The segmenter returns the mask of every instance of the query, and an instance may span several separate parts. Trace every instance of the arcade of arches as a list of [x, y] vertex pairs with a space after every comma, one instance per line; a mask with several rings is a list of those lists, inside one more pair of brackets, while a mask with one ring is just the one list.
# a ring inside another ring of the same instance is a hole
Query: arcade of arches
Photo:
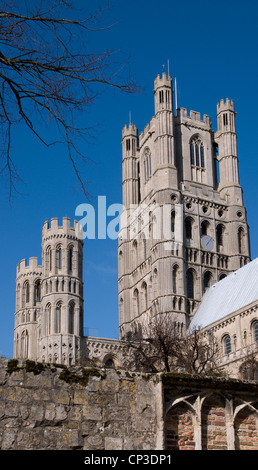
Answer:
[[192, 380], [179, 380], [175, 388], [175, 382], [171, 377], [165, 380], [165, 399], [164, 442], [166, 450], [258, 450], [258, 397], [255, 384], [242, 384], [241, 394], [237, 389], [237, 381], [227, 388], [211, 381], [208, 386], [197, 382], [191, 387]]

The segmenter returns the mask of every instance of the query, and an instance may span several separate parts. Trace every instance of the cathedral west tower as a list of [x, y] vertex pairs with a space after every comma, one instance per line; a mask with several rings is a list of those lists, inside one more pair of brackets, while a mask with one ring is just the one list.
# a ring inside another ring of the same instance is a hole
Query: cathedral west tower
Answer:
[[[169, 313], [181, 332], [187, 327], [206, 289], [227, 275], [250, 261], [249, 232], [238, 172], [238, 161], [236, 140], [234, 103], [228, 99], [217, 104], [217, 132], [213, 131], [209, 115], [204, 115], [201, 119], [200, 113], [181, 108], [174, 111], [172, 78], [164, 72], [154, 80], [154, 97], [155, 115], [139, 135], [136, 125], [130, 124], [122, 129], [122, 155], [123, 203], [124, 209], [118, 249], [119, 305], [119, 318], [120, 338], [139, 334], [142, 324], [156, 314]], [[162, 230], [157, 229], [157, 219], [162, 226]]]

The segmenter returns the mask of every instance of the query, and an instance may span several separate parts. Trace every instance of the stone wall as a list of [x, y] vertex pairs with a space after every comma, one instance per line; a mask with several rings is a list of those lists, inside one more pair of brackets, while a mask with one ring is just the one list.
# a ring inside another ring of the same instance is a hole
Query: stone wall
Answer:
[[20, 362], [0, 359], [0, 449], [5, 450], [69, 450], [164, 450], [168, 451], [179, 450], [258, 450], [258, 383], [246, 383], [236, 380], [215, 380], [172, 373], [168, 374], [147, 375], [111, 369], [100, 369], [38, 364], [31, 361]]
[[103, 449], [156, 449], [156, 444], [157, 414], [156, 399], [159, 388], [156, 377], [150, 377], [107, 369], [103, 370], [74, 368], [67, 369], [59, 367], [39, 365], [29, 361], [22, 363], [13, 361], [1, 360], [0, 369], [0, 448], [21, 450], [36, 449], [82, 449], [86, 450]]

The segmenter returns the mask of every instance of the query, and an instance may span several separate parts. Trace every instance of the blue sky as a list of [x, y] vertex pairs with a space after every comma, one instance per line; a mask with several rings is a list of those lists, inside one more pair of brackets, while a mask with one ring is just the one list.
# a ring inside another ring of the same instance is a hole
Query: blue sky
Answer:
[[[96, 205], [97, 196], [107, 196], [107, 205], [121, 202], [121, 133], [123, 125], [128, 123], [130, 112], [133, 121], [141, 131], [150, 120], [154, 112], [153, 93], [153, 83], [156, 75], [167, 69], [168, 60], [171, 76], [177, 78], [178, 90], [178, 106], [209, 114], [216, 131], [216, 104], [220, 99], [229, 97], [235, 101], [240, 175], [240, 179], [244, 192], [244, 202], [247, 208], [251, 239], [252, 258], [258, 257], [257, 186], [258, 162], [257, 142], [258, 64], [257, 53], [258, 43], [257, 28], [258, 4], [255, 0], [209, 2], [200, 0], [179, 2], [170, 1], [110, 0], [110, 10], [107, 14], [107, 22], [116, 23], [110, 30], [96, 33], [89, 38], [89, 47], [121, 49], [128, 60], [127, 68], [134, 79], [143, 89], [141, 93], [134, 95], [126, 95], [112, 89], [105, 90], [90, 109], [86, 109], [82, 117], [83, 125], [96, 125], [95, 137], [83, 149], [92, 162], [81, 168], [89, 183], [88, 188]], [[11, 206], [8, 201], [8, 189], [5, 181], [0, 182], [1, 229], [0, 234], [1, 260], [0, 279], [0, 354], [12, 358], [15, 302], [15, 288], [16, 266], [21, 259], [37, 255], [41, 260], [41, 232], [44, 221], [56, 217], [69, 216], [73, 221], [77, 205], [87, 202], [78, 187], [76, 179], [63, 147], [59, 146], [46, 149], [28, 130], [18, 126], [15, 130], [12, 150], [20, 174], [24, 182], [19, 185], [20, 194], [15, 195]], [[116, 338], [118, 333], [117, 278], [117, 240], [86, 240], [84, 248], [85, 326], [99, 336]]]

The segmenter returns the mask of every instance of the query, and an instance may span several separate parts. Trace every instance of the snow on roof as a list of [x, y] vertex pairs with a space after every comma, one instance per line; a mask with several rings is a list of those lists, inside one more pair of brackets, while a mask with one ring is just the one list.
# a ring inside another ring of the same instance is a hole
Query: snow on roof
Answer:
[[256, 259], [229, 275], [225, 278], [210, 287], [205, 293], [200, 304], [195, 313], [189, 327], [189, 331], [199, 327], [202, 328], [221, 319], [239, 309], [242, 308], [258, 299], [258, 257]]

